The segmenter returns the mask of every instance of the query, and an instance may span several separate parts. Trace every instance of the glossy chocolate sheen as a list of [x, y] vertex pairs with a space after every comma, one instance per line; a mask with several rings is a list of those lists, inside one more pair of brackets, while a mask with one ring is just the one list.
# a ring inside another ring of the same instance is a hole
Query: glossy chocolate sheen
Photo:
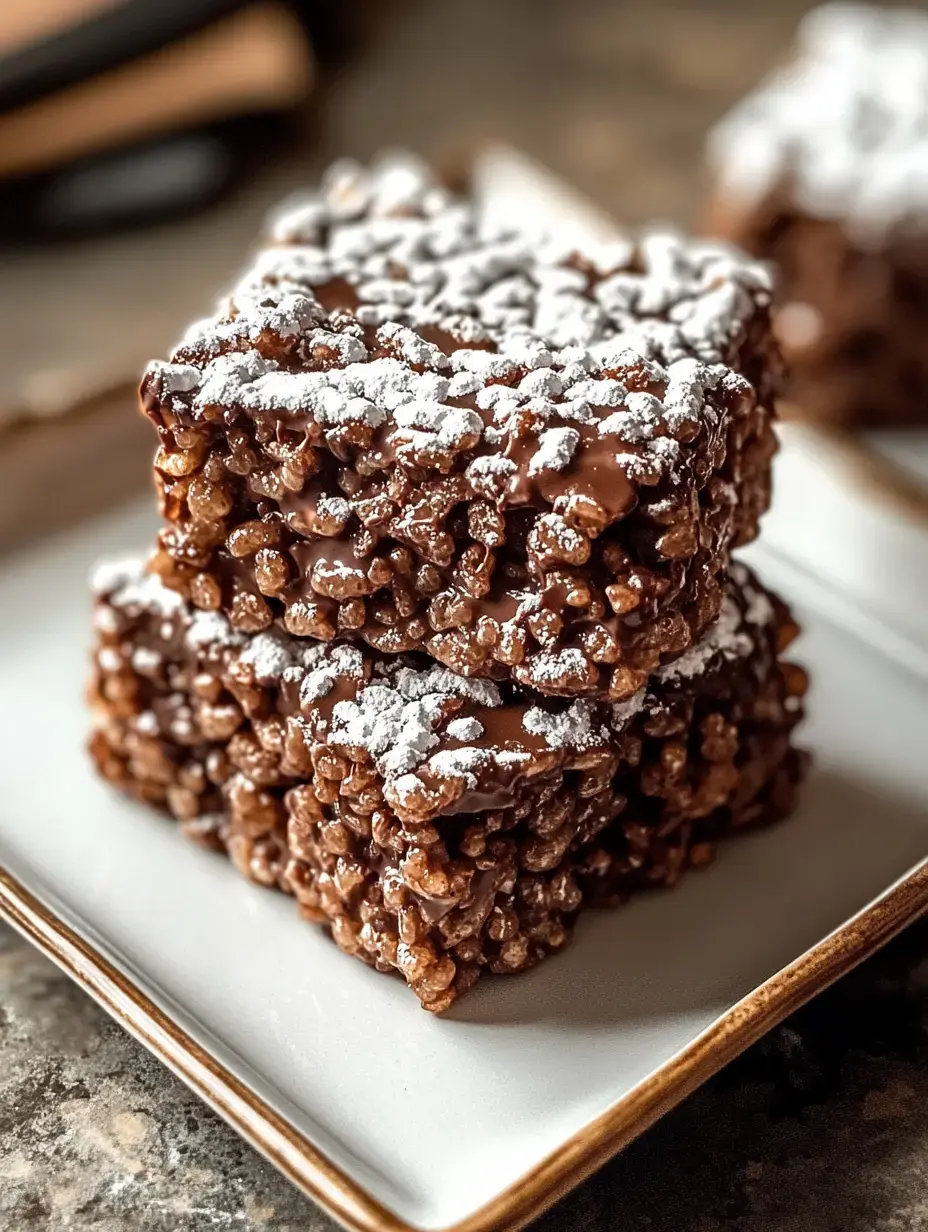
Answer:
[[225, 611], [237, 630], [254, 633], [282, 618], [290, 633], [325, 640], [361, 638], [383, 653], [426, 652], [460, 673], [516, 681], [550, 695], [631, 697], [655, 668], [693, 645], [718, 615], [729, 550], [753, 537], [769, 496], [771, 401], [780, 371], [768, 321], [769, 286], [760, 272], [724, 250], [657, 235], [592, 254], [551, 253], [526, 236], [487, 233], [469, 204], [449, 198], [420, 171], [407, 175], [403, 198], [394, 168], [333, 178], [318, 198], [277, 226], [278, 247], [268, 248], [216, 318], [196, 326], [166, 364], [152, 364], [142, 386], [142, 404], [162, 439], [156, 465], [165, 523], [155, 567], [165, 581], [203, 609]]
[[778, 657], [796, 631], [784, 607], [740, 567], [714, 629], [625, 703], [537, 697], [514, 684], [460, 677], [421, 657], [385, 656], [355, 647], [317, 644], [274, 630], [243, 636], [221, 614], [198, 612], [139, 568], [112, 570], [100, 577], [93, 699], [96, 718], [93, 754], [106, 779], [176, 816], [186, 834], [228, 852], [244, 874], [295, 895], [306, 917], [326, 925], [341, 948], [384, 971], [400, 971], [428, 1009], [443, 1010], [483, 972], [519, 971], [564, 945], [581, 904], [619, 902], [634, 890], [673, 883], [687, 866], [705, 864], [720, 836], [783, 816], [791, 807], [803, 760], [790, 747], [790, 732], [801, 716], [805, 677]]

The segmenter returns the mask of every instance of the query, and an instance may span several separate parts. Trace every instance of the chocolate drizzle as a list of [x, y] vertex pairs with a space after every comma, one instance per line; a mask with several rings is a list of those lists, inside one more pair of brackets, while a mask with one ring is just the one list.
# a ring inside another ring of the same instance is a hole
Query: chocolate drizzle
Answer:
[[249, 633], [282, 618], [291, 633], [325, 640], [362, 638], [381, 653], [426, 652], [462, 674], [512, 680], [552, 695], [630, 696], [659, 664], [697, 641], [718, 614], [728, 550], [752, 537], [769, 494], [770, 398], [777, 372], [768, 319], [769, 284], [760, 270], [711, 245], [654, 235], [579, 257], [531, 236], [487, 231], [469, 203], [455, 200], [406, 160], [403, 171], [341, 167], [320, 193], [275, 226], [275, 246], [264, 251], [216, 318], [193, 329], [167, 364], [152, 364], [142, 386], [143, 405], [162, 435], [157, 465], [166, 520], [157, 570], [179, 593], [228, 613], [235, 627]]

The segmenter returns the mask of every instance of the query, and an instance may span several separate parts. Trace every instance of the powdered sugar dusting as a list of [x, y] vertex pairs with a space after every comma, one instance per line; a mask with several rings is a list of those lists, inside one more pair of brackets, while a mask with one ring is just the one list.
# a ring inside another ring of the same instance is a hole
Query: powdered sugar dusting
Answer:
[[745, 622], [758, 627], [767, 627], [772, 624], [775, 618], [775, 612], [771, 599], [759, 586], [755, 585], [748, 569], [741, 562], [733, 562], [730, 572], [742, 595], [746, 599]]
[[585, 676], [588, 671], [588, 662], [583, 652], [575, 648], [567, 648], [560, 651], [536, 654], [531, 665], [531, 677], [533, 684], [557, 684], [565, 678], [576, 675]]
[[218, 646], [241, 645], [244, 641], [244, 636], [233, 630], [227, 619], [222, 613], [214, 611], [197, 611], [192, 614], [186, 629], [185, 638], [188, 645], [196, 649]]
[[[239, 652], [239, 661], [251, 667], [259, 684], [276, 683], [295, 668], [301, 674], [325, 657], [333, 661], [342, 675], [363, 674], [363, 655], [351, 647], [328, 648], [325, 644], [297, 639], [277, 628], [249, 636], [234, 630], [223, 612], [201, 611], [187, 604], [179, 594], [166, 587], [158, 576], [147, 573], [143, 558], [134, 557], [97, 566], [92, 577], [92, 588], [99, 598], [105, 598], [110, 606], [99, 610], [125, 611], [131, 615], [143, 612], [163, 618], [158, 633], [166, 641], [178, 638], [193, 652], [201, 654], [220, 649], [234, 648]], [[139, 647], [134, 654], [154, 654]]]
[[[320, 722], [329, 746], [364, 750], [371, 757], [393, 798], [403, 801], [428, 788], [429, 776], [460, 782], [467, 790], [476, 788], [484, 772], [503, 776], [504, 782], [534, 755], [519, 746], [517, 735], [499, 744], [475, 745], [486, 737], [485, 711], [521, 705], [490, 680], [462, 677], [444, 666], [414, 667], [402, 659], [387, 659], [352, 645], [324, 643], [295, 638], [276, 628], [248, 636], [234, 631], [221, 613], [196, 611], [145, 570], [142, 561], [129, 559], [100, 569], [94, 577], [95, 588], [116, 610], [145, 611], [163, 623], [165, 637], [182, 639], [196, 660], [211, 657], [217, 647], [232, 653], [234, 663], [250, 667], [257, 683], [297, 686], [303, 720]], [[525, 734], [540, 739], [548, 750], [574, 752], [604, 747], [640, 713], [662, 703], [661, 686], [698, 678], [717, 661], [748, 657], [756, 646], [751, 630], [766, 629], [775, 619], [774, 605], [741, 564], [734, 564], [731, 573], [741, 597], [725, 596], [718, 620], [698, 643], [656, 672], [646, 686], [624, 702], [609, 706], [590, 698], [575, 698], [564, 704], [551, 699], [524, 709], [521, 722]], [[583, 653], [570, 648], [538, 657], [535, 670], [555, 681], [587, 668]], [[137, 671], [154, 672], [163, 669], [161, 652], [140, 647], [132, 660]], [[108, 646], [99, 653], [104, 670], [117, 670], [122, 658]], [[322, 714], [318, 706], [342, 683], [351, 689]], [[193, 722], [179, 710], [171, 716], [175, 726]]]
[[342, 496], [324, 495], [319, 498], [316, 503], [316, 511], [321, 516], [335, 519], [341, 522], [347, 522], [351, 515], [351, 506]]
[[440, 742], [437, 730], [447, 711], [448, 703], [458, 699], [469, 700], [479, 705], [496, 706], [502, 704], [499, 690], [491, 682], [465, 678], [439, 666], [419, 671], [400, 665], [359, 690], [354, 699], [339, 701], [333, 708], [328, 738], [331, 744], [364, 749], [370, 754], [384, 777], [390, 779], [414, 769]]
[[637, 714], [650, 708], [661, 699], [655, 691], [656, 685], [683, 680], [693, 680], [704, 674], [717, 659], [731, 660], [748, 657], [755, 650], [755, 641], [745, 626], [767, 630], [775, 621], [775, 611], [769, 596], [754, 584], [747, 569], [738, 562], [731, 567], [731, 575], [738, 587], [744, 605], [744, 611], [730, 594], [725, 596], [718, 619], [698, 642], [674, 660], [660, 668], [646, 685], [628, 699], [612, 706], [612, 726], [615, 731], [622, 731]]
[[275, 629], [251, 635], [239, 657], [240, 662], [251, 666], [256, 680], [260, 683], [278, 682], [290, 671], [299, 668], [310, 668], [325, 656], [325, 644], [302, 641]]
[[477, 775], [494, 761], [493, 751], [485, 748], [466, 747], [457, 749], [441, 749], [430, 756], [426, 764], [427, 770], [432, 774], [445, 778], [462, 780], [468, 789], [473, 790], [477, 787], [478, 781]]
[[150, 736], [158, 735], [159, 725], [157, 717], [154, 711], [147, 710], [140, 713], [135, 717], [134, 724], [135, 728], [139, 733]]
[[[368, 167], [345, 160], [330, 168], [318, 192], [289, 205], [272, 225], [274, 247], [260, 255], [214, 317], [193, 326], [169, 363], [151, 364], [145, 380], [146, 396], [178, 414], [213, 415], [218, 411], [308, 416], [327, 430], [358, 423], [373, 429], [394, 423], [401, 454], [419, 466], [438, 465], [444, 451], [472, 447], [485, 427], [474, 413], [447, 400], [475, 396], [478, 407], [498, 411], [483, 439], [503, 454], [511, 415], [520, 405], [547, 419], [531, 471], [564, 470], [579, 451], [580, 435], [574, 425], [606, 420], [603, 432], [636, 431], [652, 439], [675, 432], [683, 419], [701, 415], [705, 391], [719, 382], [713, 366], [729, 361], [749, 319], [770, 301], [767, 273], [722, 246], [663, 232], [617, 243], [593, 284], [548, 237], [499, 229], [486, 221], [472, 203], [453, 198], [415, 157], [394, 153]], [[666, 365], [668, 390], [660, 409], [627, 390], [609, 364], [625, 363]], [[357, 302], [350, 312], [327, 312], [316, 289], [335, 282], [346, 283]], [[447, 353], [425, 333], [437, 330], [464, 343]], [[710, 367], [677, 374], [673, 366], [687, 357]], [[624, 407], [625, 419], [610, 422], [607, 415]], [[280, 361], [281, 350], [301, 362]]]
[[102, 670], [111, 672], [119, 670], [122, 662], [121, 658], [118, 652], [111, 647], [103, 647], [98, 651], [96, 656], [97, 662]]
[[147, 647], [139, 646], [134, 649], [131, 656], [131, 663], [134, 670], [142, 674], [147, 674], [157, 671], [162, 664], [163, 659], [161, 654]]
[[600, 709], [595, 704], [585, 699], [576, 699], [563, 711], [550, 711], [537, 706], [528, 709], [523, 718], [523, 726], [528, 733], [541, 737], [551, 749], [566, 748], [576, 750], [605, 745], [609, 740], [609, 731], [597, 718]]
[[723, 601], [719, 618], [701, 639], [676, 659], [660, 668], [655, 678], [662, 683], [679, 679], [691, 679], [702, 674], [713, 659], [720, 654], [727, 658], [745, 657], [753, 651], [754, 643], [743, 627], [744, 621], [740, 608], [730, 596], [726, 596]]
[[[327, 649], [325, 661], [308, 673], [304, 679], [301, 694], [301, 701], [305, 701], [306, 696], [312, 693], [313, 698], [326, 695], [338, 680], [347, 678], [362, 682], [366, 678], [367, 672], [364, 656], [360, 649], [347, 645], [336, 645]], [[320, 677], [323, 673], [329, 678], [323, 686]]]
[[451, 720], [445, 729], [448, 736], [455, 740], [468, 741], [478, 739], [484, 734], [484, 726], [474, 717], [464, 717]]
[[623, 701], [612, 705], [612, 727], [615, 732], [621, 732], [635, 716], [645, 708], [648, 691], [647, 687], [643, 687], [630, 697]]
[[528, 469], [530, 474], [536, 474], [545, 470], [562, 471], [569, 466], [580, 440], [580, 434], [573, 428], [551, 428], [542, 433], [539, 442], [539, 447], [529, 462]]
[[134, 608], [147, 611], [155, 611], [167, 618], [184, 611], [185, 604], [181, 596], [165, 587], [158, 576], [147, 573], [144, 560], [137, 556], [99, 564], [93, 571], [91, 577], [91, 589], [98, 596], [105, 596], [115, 608]]

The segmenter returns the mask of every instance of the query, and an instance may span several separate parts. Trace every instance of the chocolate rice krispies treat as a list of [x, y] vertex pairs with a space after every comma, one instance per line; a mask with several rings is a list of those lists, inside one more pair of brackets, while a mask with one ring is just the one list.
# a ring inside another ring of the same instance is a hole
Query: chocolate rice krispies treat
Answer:
[[830, 4], [814, 11], [801, 24], [794, 58], [739, 104], [712, 133], [708, 151], [714, 186], [705, 228], [778, 265], [780, 300], [773, 322], [792, 376], [790, 399], [795, 413], [835, 425], [896, 425], [925, 422], [928, 412], [928, 352], [924, 344], [928, 323], [928, 14], [911, 9], [872, 8], [864, 5]]
[[791, 731], [800, 717], [806, 677], [778, 657], [797, 631], [783, 605], [737, 564], [717, 622], [703, 638], [625, 702], [532, 695], [513, 682], [464, 677], [419, 655], [387, 656], [366, 648], [294, 638], [278, 627], [251, 635], [235, 630], [222, 612], [199, 611], [135, 563], [107, 568], [98, 576], [97, 645], [91, 694], [97, 720], [91, 751], [104, 778], [133, 795], [176, 816], [185, 834], [227, 853], [244, 876], [294, 895], [305, 918], [326, 926], [340, 947], [380, 970], [401, 972], [426, 1009], [443, 1011], [484, 972], [517, 973], [562, 947], [583, 904], [615, 904], [639, 889], [673, 884], [685, 868], [709, 862], [716, 839], [781, 817], [791, 809], [803, 759], [791, 747]]
[[258, 633], [280, 618], [295, 636], [363, 641], [383, 653], [426, 652], [460, 674], [513, 680], [549, 694], [631, 697], [655, 668], [697, 641], [718, 615], [729, 549], [752, 538], [769, 497], [772, 401], [780, 366], [769, 325], [770, 285], [765, 271], [718, 245], [653, 234], [578, 255], [533, 235], [502, 232], [483, 221], [473, 203], [453, 197], [418, 164], [403, 158], [372, 167], [338, 163], [317, 193], [282, 213], [267, 247], [214, 318], [196, 324], [166, 363], [152, 363], [141, 385], [142, 403], [160, 433], [156, 470], [165, 526], [152, 568], [199, 609], [224, 611], [237, 632]]

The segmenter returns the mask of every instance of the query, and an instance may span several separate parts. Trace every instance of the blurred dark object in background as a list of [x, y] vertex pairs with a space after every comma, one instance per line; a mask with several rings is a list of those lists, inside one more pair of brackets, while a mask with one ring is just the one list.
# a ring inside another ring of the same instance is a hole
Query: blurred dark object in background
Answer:
[[7, 0], [0, 9], [0, 240], [78, 235], [169, 216], [207, 204], [296, 136], [317, 81], [316, 62], [336, 62], [349, 43], [348, 18], [353, 5], [326, 0], [288, 4], [267, 0]]

